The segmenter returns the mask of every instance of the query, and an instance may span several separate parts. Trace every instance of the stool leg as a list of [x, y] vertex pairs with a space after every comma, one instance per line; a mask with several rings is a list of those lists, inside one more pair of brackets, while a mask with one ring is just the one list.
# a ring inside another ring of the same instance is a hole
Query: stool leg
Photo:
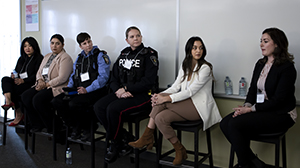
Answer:
[[[135, 149], [134, 147], [133, 152], [134, 150], [134, 156], [132, 157], [130, 157], [130, 162], [132, 163], [136, 163], [136, 161], [134, 161], [138, 158], [134, 157], [138, 154], [139, 154], [139, 149]], [[128, 122], [128, 132], [132, 134], [133, 134], [133, 123]], [[135, 140], [134, 138], [135, 141], [139, 139], [139, 133], [136, 132], [136, 128], [135, 130]]]
[[91, 168], [94, 168], [95, 166], [95, 147], [94, 132], [94, 122], [92, 118], [91, 127], [91, 131], [90, 129], [91, 133]]
[[163, 137], [161, 132], [159, 130], [158, 133], [158, 138], [157, 142], [156, 146], [157, 144], [156, 149], [157, 154], [156, 157], [156, 166], [157, 168], [161, 168], [161, 166], [159, 162], [160, 162], [161, 156], [162, 142]]
[[36, 153], [35, 152], [35, 135], [37, 134], [33, 133], [32, 134], [32, 154]]
[[287, 168], [286, 153], [286, 141], [285, 134], [282, 139], [282, 143], [281, 141], [282, 145], [282, 164], [283, 168]]
[[234, 150], [232, 146], [231, 145], [230, 154], [229, 167], [229, 168], [233, 168], [234, 160]]
[[278, 142], [275, 143], [275, 168], [279, 168], [279, 164], [280, 156], [279, 157], [280, 153], [280, 140], [279, 138]]
[[194, 168], [198, 168], [199, 153], [199, 132], [197, 129], [196, 132], [194, 134]]
[[180, 142], [182, 142], [182, 132], [179, 130], [177, 130], [177, 136]]
[[206, 131], [207, 143], [208, 151], [210, 156], [209, 157], [210, 168], [211, 168], [215, 167], [213, 165], [213, 156], [212, 151], [211, 138], [210, 129], [207, 129]]
[[3, 138], [2, 143], [4, 145], [6, 145], [6, 136], [7, 128], [6, 124], [7, 120], [7, 110], [4, 110], [4, 118], [3, 127], [3, 131], [2, 140]]
[[[105, 158], [106, 152], [107, 154], [107, 149], [109, 146], [109, 141], [107, 137], [106, 138], [105, 142], [106, 140], [105, 145], [104, 156]], [[106, 162], [104, 158], [103, 157], [103, 164], [104, 162], [103, 167], [106, 168], [108, 167], [108, 163]]]
[[[139, 149], [135, 149], [134, 151], [135, 155], [135, 168], [139, 168], [139, 152], [140, 154]], [[139, 122], [136, 122], [135, 125], [135, 134], [137, 139], [139, 136], [139, 128], [140, 130], [139, 126]]]
[[55, 160], [57, 160], [56, 153], [56, 136], [57, 136], [55, 124], [56, 120], [55, 119], [55, 114], [53, 117], [53, 127], [52, 125], [53, 133], [53, 160], [57, 161]]
[[25, 131], [24, 133], [25, 135], [24, 134], [25, 138], [25, 150], [29, 149], [28, 148], [28, 135], [29, 129], [28, 124], [28, 120], [27, 115], [25, 110], [24, 112], [24, 116], [25, 114], [24, 119], [24, 125], [25, 129], [23, 130]]
[[68, 139], [69, 131], [69, 127], [66, 125], [65, 124], [66, 130], [66, 134], [65, 147], [65, 152], [69, 146]]

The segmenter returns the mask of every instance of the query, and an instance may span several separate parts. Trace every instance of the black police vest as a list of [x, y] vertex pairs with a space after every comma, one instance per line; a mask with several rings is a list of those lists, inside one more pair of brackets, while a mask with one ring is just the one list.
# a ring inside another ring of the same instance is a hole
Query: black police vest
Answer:
[[[123, 85], [129, 84], [133, 84], [140, 81], [143, 76], [145, 76], [145, 61], [146, 55], [150, 54], [150, 49], [147, 47], [142, 48], [138, 54], [139, 55], [133, 54], [132, 55], [129, 51], [123, 50], [119, 59], [119, 76], [120, 80]], [[123, 66], [125, 63], [126, 59], [132, 61], [132, 65], [130, 69], [128, 69]]]
[[[101, 51], [97, 48], [93, 50], [93, 54], [86, 58], [81, 54], [78, 55], [78, 57], [76, 65], [75, 74], [73, 75], [74, 87], [76, 88], [80, 86], [84, 87], [85, 88], [89, 86], [95, 79], [96, 81], [98, 74], [99, 76], [97, 58], [99, 54]], [[89, 75], [89, 80], [87, 80], [83, 82], [82, 81], [80, 77], [80, 74], [86, 73], [87, 71]]]

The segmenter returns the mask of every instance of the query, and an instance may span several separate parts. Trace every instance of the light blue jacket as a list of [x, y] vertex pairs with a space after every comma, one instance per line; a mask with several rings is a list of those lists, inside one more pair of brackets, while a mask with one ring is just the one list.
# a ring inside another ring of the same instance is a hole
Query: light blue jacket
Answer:
[[[104, 55], [103, 52], [100, 52], [97, 58], [98, 68], [98, 74], [99, 72], [97, 79], [92, 82], [89, 86], [84, 89], [86, 89], [88, 93], [96, 90], [101, 88], [105, 86], [109, 78], [110, 72], [110, 66], [111, 62], [108, 56], [105, 58], [108, 58], [108, 64], [106, 61], [103, 56]], [[69, 82], [67, 87], [71, 87], [72, 88], [74, 84], [73, 77], [73, 76], [75, 73], [76, 66], [78, 58], [77, 56], [76, 60], [73, 65], [73, 71], [69, 79]], [[90, 56], [91, 56], [94, 50], [94, 49], [98, 48], [97, 46], [93, 46], [93, 48], [88, 54], [88, 55], [83, 51], [80, 53], [86, 58]]]

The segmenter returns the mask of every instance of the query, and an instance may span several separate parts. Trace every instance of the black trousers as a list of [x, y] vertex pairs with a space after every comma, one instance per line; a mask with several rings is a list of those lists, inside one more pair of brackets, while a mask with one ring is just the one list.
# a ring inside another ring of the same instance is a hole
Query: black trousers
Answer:
[[32, 85], [31, 83], [25, 83], [18, 85], [15, 84], [13, 79], [9, 77], [3, 77], [2, 80], [2, 86], [3, 94], [6, 93], [11, 93], [11, 99], [13, 103], [14, 101], [15, 107], [17, 110], [20, 106], [21, 99], [21, 95], [25, 90], [29, 89]]
[[226, 137], [233, 147], [237, 155], [238, 159], [238, 163], [242, 166], [248, 165], [251, 161], [251, 160], [255, 158], [255, 155], [250, 148], [250, 139], [255, 136], [259, 134], [270, 133], [274, 133], [278, 132], [287, 131], [290, 127], [294, 125], [294, 121], [289, 114], [279, 114], [267, 112], [251, 112], [238, 116], [234, 118], [232, 117], [233, 113], [230, 114], [223, 118], [220, 124], [220, 127]]
[[149, 108], [149, 106], [151, 106], [150, 102], [150, 98], [151, 97], [146, 94], [137, 94], [130, 98], [120, 98], [120, 99], [114, 94], [116, 93], [110, 93], [110, 94], [102, 98], [95, 103], [94, 108], [95, 113], [97, 117], [106, 130], [106, 138], [109, 140], [118, 139], [122, 138], [121, 135], [120, 131], [123, 126], [122, 116], [127, 115], [131, 112], [138, 110], [144, 109], [145, 108]]
[[94, 103], [105, 95], [107, 94], [107, 88], [105, 87], [103, 88], [102, 88], [86, 94], [75, 95], [69, 96], [66, 97], [64, 93], [61, 94], [55, 97], [51, 102], [53, 106], [57, 111], [58, 115], [63, 119], [68, 126], [72, 126], [81, 129], [89, 129], [91, 120], [94, 119], [96, 120], [94, 110], [93, 112], [93, 107]]
[[32, 127], [35, 128], [44, 128], [46, 127], [48, 131], [52, 130], [52, 121], [54, 113], [54, 111], [50, 103], [53, 98], [53, 94], [51, 88], [38, 91], [34, 87], [25, 91], [22, 95], [22, 100], [24, 104], [26, 113], [27, 114]]

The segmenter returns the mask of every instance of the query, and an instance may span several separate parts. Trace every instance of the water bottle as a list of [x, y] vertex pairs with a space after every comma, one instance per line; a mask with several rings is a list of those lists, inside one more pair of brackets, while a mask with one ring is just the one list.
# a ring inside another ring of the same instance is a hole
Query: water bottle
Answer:
[[245, 97], [246, 95], [246, 82], [244, 77], [241, 77], [241, 80], [239, 82], [239, 96]]
[[0, 130], [0, 146], [4, 145], [3, 144], [2, 134]]
[[17, 70], [13, 70], [13, 72], [12, 72], [15, 78], [18, 78], [18, 72], [15, 71]]
[[66, 155], [66, 164], [71, 165], [72, 163], [72, 152], [70, 148], [67, 148]]
[[225, 90], [225, 94], [228, 95], [232, 95], [233, 94], [232, 83], [229, 77], [227, 75], [224, 82]]

